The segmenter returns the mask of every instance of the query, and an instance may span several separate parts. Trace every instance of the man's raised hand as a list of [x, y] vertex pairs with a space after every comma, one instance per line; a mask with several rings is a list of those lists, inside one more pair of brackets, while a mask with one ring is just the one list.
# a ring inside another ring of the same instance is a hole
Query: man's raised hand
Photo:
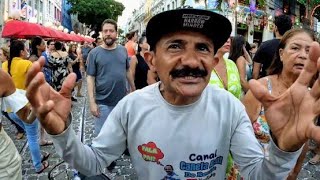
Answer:
[[29, 70], [27, 74], [26, 84], [27, 90], [27, 97], [29, 101], [41, 123], [48, 133], [53, 135], [62, 133], [66, 129], [67, 123], [66, 125], [71, 109], [71, 102], [70, 98], [71, 96], [71, 92], [75, 84], [76, 76], [74, 73], [71, 73], [64, 81], [60, 92], [55, 91], [45, 80], [44, 75], [41, 71], [45, 63], [44, 57], [40, 57], [38, 61], [34, 62], [32, 66]]

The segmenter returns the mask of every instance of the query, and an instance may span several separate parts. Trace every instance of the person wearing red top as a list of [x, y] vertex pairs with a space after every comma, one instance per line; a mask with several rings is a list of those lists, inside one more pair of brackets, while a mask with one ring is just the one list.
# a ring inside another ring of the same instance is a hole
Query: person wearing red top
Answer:
[[138, 36], [136, 31], [132, 31], [134, 32], [131, 32], [127, 35], [128, 41], [125, 45], [125, 47], [127, 50], [129, 58], [130, 58], [136, 54], [137, 52], [137, 42]]

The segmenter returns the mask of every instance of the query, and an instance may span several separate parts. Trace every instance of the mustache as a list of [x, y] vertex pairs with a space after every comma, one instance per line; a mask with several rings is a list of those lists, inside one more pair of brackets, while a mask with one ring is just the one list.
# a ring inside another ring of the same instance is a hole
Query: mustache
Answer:
[[180, 69], [175, 69], [170, 72], [170, 74], [173, 78], [182, 77], [190, 76], [195, 77], [204, 77], [208, 75], [208, 74], [207, 70], [198, 68], [191, 68], [187, 66], [184, 67]]

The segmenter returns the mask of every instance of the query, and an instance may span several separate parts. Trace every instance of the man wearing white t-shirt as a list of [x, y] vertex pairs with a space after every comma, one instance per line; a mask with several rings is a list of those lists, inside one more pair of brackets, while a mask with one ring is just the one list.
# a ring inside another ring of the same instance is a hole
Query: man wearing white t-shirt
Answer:
[[[311, 91], [307, 91], [307, 86], [317, 71], [317, 60], [320, 55], [316, 53], [320, 51], [319, 44], [315, 43], [310, 48], [310, 59], [304, 70], [295, 84], [285, 93], [280, 97], [271, 97], [267, 89], [257, 81], [252, 81], [250, 85], [252, 91], [267, 109], [266, 116], [272, 131], [273, 139], [270, 145], [270, 160], [265, 159], [261, 147], [254, 136], [251, 123], [241, 102], [224, 90], [209, 86], [210, 73], [219, 60], [213, 56], [217, 49], [221, 47], [229, 37], [231, 32], [231, 23], [223, 16], [209, 11], [192, 9], [178, 9], [164, 12], [156, 15], [147, 24], [146, 35], [151, 50], [144, 55], [151, 69], [156, 71], [161, 81], [126, 96], [119, 102], [108, 117], [99, 134], [93, 141], [91, 146], [84, 145], [77, 138], [67, 115], [70, 111], [70, 91], [74, 85], [75, 75], [71, 74], [66, 80], [60, 93], [55, 92], [44, 82], [43, 77], [39, 72], [44, 61], [35, 62], [29, 74], [27, 82], [28, 90], [27, 95], [31, 103], [41, 120], [42, 125], [53, 138], [55, 147], [59, 155], [67, 162], [82, 173], [88, 175], [101, 174], [106, 167], [120, 156], [125, 149], [129, 149], [131, 159], [139, 179], [150, 180], [162, 179], [166, 174], [163, 170], [165, 164], [170, 164], [176, 175], [183, 179], [224, 179], [226, 173], [227, 157], [230, 152], [239, 168], [244, 179], [285, 179], [295, 163], [303, 144], [310, 138], [320, 141], [320, 129], [313, 124], [313, 119], [320, 113], [320, 79]], [[51, 98], [45, 100], [43, 96]]]

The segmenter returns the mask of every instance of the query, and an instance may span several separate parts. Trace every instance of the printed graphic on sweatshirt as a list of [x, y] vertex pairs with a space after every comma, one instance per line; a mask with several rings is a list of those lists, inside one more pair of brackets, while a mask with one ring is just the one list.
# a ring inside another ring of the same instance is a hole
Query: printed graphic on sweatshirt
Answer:
[[206, 180], [216, 176], [217, 165], [222, 165], [223, 161], [223, 156], [219, 155], [217, 151], [217, 149], [214, 153], [208, 154], [198, 154], [194, 153], [190, 154], [188, 160], [186, 161], [181, 161], [180, 164], [180, 170], [184, 172], [184, 177], [188, 179], [189, 180]]
[[145, 161], [149, 161], [154, 162], [162, 166], [163, 166], [159, 160], [164, 158], [164, 154], [162, 152], [157, 146], [154, 142], [149, 142], [149, 143], [141, 145], [138, 146], [138, 151], [141, 153], [142, 157]]
[[164, 165], [159, 161], [164, 158], [164, 154], [161, 149], [157, 147], [157, 145], [153, 142], [148, 142], [147, 144], [143, 144], [138, 146], [138, 150], [141, 154], [143, 159], [146, 161], [154, 162], [163, 167], [163, 169], [165, 172], [163, 179], [168, 180], [178, 180], [182, 179], [193, 180], [207, 180], [216, 176], [216, 171], [218, 167], [216, 166], [221, 166], [223, 162], [223, 156], [219, 155], [217, 150], [214, 152], [206, 154], [192, 153], [188, 155], [185, 160], [179, 161], [179, 167], [174, 167], [170, 164]]

